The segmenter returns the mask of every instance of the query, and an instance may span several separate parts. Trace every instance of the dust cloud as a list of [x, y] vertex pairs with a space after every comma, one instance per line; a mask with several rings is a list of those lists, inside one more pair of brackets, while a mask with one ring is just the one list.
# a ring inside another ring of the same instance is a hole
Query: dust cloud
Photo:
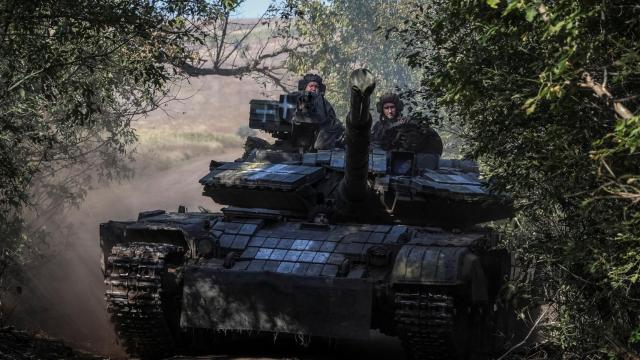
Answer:
[[[42, 260], [28, 266], [21, 282], [22, 294], [17, 298], [9, 322], [19, 328], [44, 333], [48, 336], [62, 339], [78, 348], [113, 358], [121, 358], [126, 356], [117, 340], [106, 309], [103, 276], [100, 270], [99, 224], [106, 221], [135, 219], [140, 211], [158, 209], [176, 211], [179, 205], [184, 205], [191, 211], [197, 211], [200, 206], [212, 210], [220, 209], [212, 200], [201, 195], [202, 189], [197, 180], [207, 173], [210, 160], [232, 161], [241, 155], [242, 148], [222, 148], [207, 156], [192, 158], [172, 164], [170, 168], [154, 169], [153, 164], [134, 163], [135, 168], [146, 169], [130, 180], [103, 185], [90, 191], [79, 208], [68, 210], [47, 226], [51, 233], [47, 241], [48, 246], [41, 249]], [[247, 124], [250, 98], [265, 98], [264, 89], [251, 79], [239, 80], [234, 78], [209, 77], [194, 80], [184, 86], [177, 95], [186, 99], [168, 103], [165, 107], [138, 121], [135, 126], [140, 129], [168, 128], [177, 131], [187, 129], [214, 133], [235, 134], [238, 128]]]

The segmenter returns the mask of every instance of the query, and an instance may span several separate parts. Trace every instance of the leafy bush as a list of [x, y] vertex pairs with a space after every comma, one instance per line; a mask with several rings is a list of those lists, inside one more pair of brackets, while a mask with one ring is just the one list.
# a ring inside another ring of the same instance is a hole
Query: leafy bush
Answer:
[[126, 173], [123, 161], [136, 138], [134, 131], [130, 126], [132, 119], [158, 106], [158, 101], [167, 94], [169, 83], [183, 77], [179, 67], [191, 58], [194, 44], [201, 44], [204, 35], [191, 24], [219, 16], [231, 1], [211, 2], [198, 0], [134, 1], [125, 0], [34, 1], [2, 0], [0, 7], [0, 269], [5, 269], [7, 264], [20, 263], [33, 233], [25, 230], [25, 211], [38, 210], [32, 217], [39, 227], [52, 215], [61, 212], [65, 206], [76, 204], [85, 196], [87, 185], [95, 178], [106, 179]]
[[461, 127], [470, 155], [482, 160], [497, 189], [514, 194], [519, 216], [510, 229], [511, 241], [516, 242], [522, 263], [537, 270], [538, 283], [530, 287], [539, 301], [550, 304], [556, 312], [545, 324], [546, 340], [557, 346], [565, 358], [638, 357], [637, 341], [640, 324], [640, 294], [638, 283], [640, 272], [639, 158], [640, 130], [637, 112], [640, 108], [640, 9], [636, 1], [623, 0], [603, 1], [562, 0], [558, 1], [522, 0], [454, 1], [432, 0], [415, 5], [413, 15], [399, 31], [405, 42], [404, 54], [411, 66], [423, 72], [421, 94], [435, 95], [439, 104], [451, 115], [448, 120]]

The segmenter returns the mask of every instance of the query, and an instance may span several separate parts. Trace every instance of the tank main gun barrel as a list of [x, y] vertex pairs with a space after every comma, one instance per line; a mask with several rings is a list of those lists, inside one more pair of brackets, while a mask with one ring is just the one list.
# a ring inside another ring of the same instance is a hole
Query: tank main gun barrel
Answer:
[[367, 196], [367, 186], [370, 136], [372, 121], [369, 111], [370, 97], [375, 88], [376, 82], [372, 73], [366, 69], [357, 69], [350, 74], [350, 110], [346, 122], [346, 131], [345, 144], [346, 148], [345, 161], [345, 173], [340, 185], [340, 200], [347, 206], [364, 201]]

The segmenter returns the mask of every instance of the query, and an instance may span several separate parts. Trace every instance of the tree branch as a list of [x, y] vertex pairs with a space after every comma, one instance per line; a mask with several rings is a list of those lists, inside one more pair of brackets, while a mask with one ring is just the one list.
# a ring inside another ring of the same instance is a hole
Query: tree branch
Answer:
[[180, 65], [179, 68], [185, 72], [188, 76], [207, 76], [211, 75], [228, 76], [241, 76], [253, 72], [257, 72], [264, 75], [268, 72], [280, 69], [280, 67], [274, 67], [260, 66], [264, 61], [281, 55], [290, 53], [303, 46], [307, 46], [309, 44], [300, 44], [294, 48], [286, 47], [280, 49], [276, 51], [261, 55], [246, 65], [231, 68], [211, 67], [199, 67], [187, 62]]
[[584, 88], [591, 89], [597, 97], [602, 98], [610, 105], [612, 105], [614, 110], [618, 116], [624, 119], [628, 119], [634, 116], [633, 112], [620, 102], [615, 101], [612, 95], [608, 90], [605, 85], [600, 84], [596, 83], [588, 72], [585, 72], [582, 77], [583, 82], [578, 83], [578, 86]]
[[191, 76], [207, 76], [211, 75], [228, 76], [237, 76], [244, 75], [251, 72], [251, 66], [244, 66], [232, 68], [224, 68], [204, 67], [198, 67], [186, 62], [179, 67], [188, 75]]
[[539, 316], [527, 334], [523, 339], [523, 340], [518, 343], [511, 348], [496, 360], [502, 360], [506, 359], [507, 356], [517, 349], [524, 345], [532, 335], [534, 331], [539, 325], [541, 321], [545, 318], [549, 311], [550, 311], [551, 307], [547, 307], [543, 313]]
[[290, 88], [285, 85], [282, 80], [282, 78], [278, 77], [271, 71], [265, 71], [257, 70], [257, 72], [268, 78], [272, 81], [274, 85], [278, 86], [281, 89], [286, 92], [290, 92]]
[[[236, 52], [242, 43], [244, 43], [248, 36], [253, 33], [253, 32], [257, 26], [261, 23], [263, 19], [266, 14], [266, 11], [250, 28], [242, 37], [242, 38], [238, 40], [231, 51], [222, 58], [221, 63], [225, 62], [229, 59], [232, 54]], [[228, 17], [227, 20], [228, 22]]]
[[221, 65], [221, 59], [224, 55], [223, 53], [226, 35], [227, 35], [227, 31], [229, 18], [229, 13], [228, 11], [224, 13], [224, 21], [221, 35], [220, 36], [220, 40], [216, 53], [216, 58], [214, 61], [214, 65], [213, 63], [214, 68], [219, 68]]

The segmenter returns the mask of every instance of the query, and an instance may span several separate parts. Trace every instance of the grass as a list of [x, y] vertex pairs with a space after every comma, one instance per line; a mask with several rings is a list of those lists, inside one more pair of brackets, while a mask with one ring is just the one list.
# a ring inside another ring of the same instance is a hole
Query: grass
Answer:
[[206, 145], [213, 148], [226, 147], [234, 147], [241, 146], [243, 142], [241, 138], [235, 134], [208, 132], [204, 131], [184, 130], [160, 129], [139, 129], [137, 132], [140, 146], [148, 146], [159, 147], [178, 144], [181, 145]]
[[[268, 40], [271, 36], [273, 31], [269, 27], [262, 25], [258, 25], [253, 31], [250, 37], [252, 41], [257, 41], [262, 42]], [[228, 34], [227, 40], [231, 42], [240, 40], [251, 28], [247, 28], [245, 29], [241, 29], [233, 31]]]
[[137, 147], [136, 163], [138, 170], [166, 170], [178, 164], [189, 160], [195, 158], [219, 153], [226, 148], [237, 148], [243, 146], [244, 139], [237, 135], [225, 133], [216, 133], [204, 131], [184, 130], [174, 130], [167, 128], [162, 129], [138, 129], [137, 132], [139, 139]]

